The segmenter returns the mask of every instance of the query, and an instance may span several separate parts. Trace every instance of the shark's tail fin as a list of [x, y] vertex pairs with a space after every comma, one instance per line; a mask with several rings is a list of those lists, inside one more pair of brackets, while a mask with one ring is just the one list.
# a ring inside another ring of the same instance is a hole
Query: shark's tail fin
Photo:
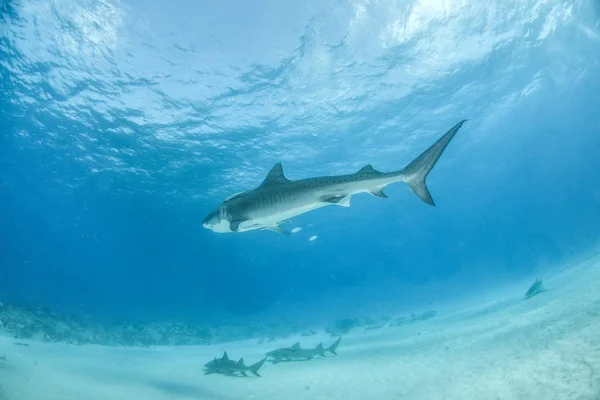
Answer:
[[435, 206], [434, 201], [426, 185], [426, 180], [427, 176], [434, 166], [450, 142], [466, 120], [462, 120], [453, 127], [443, 136], [402, 170], [402, 173], [405, 177], [405, 181], [412, 191], [421, 199], [428, 204]]
[[336, 350], [341, 341], [342, 337], [339, 337], [337, 341], [327, 348], [326, 351], [327, 351], [335, 355], [337, 355]]
[[261, 376], [258, 372], [258, 371], [266, 361], [267, 357], [265, 357], [260, 361], [252, 365], [248, 366], [248, 370], [256, 376], [260, 377]]

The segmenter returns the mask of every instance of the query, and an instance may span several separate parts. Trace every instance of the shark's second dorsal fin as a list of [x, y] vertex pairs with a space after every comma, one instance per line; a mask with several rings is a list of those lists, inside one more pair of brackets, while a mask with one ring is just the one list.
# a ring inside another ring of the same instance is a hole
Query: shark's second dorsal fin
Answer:
[[290, 181], [285, 177], [283, 170], [281, 162], [275, 164], [265, 178], [261, 185], [262, 186], [285, 183]]
[[243, 358], [244, 357], [240, 358], [237, 364], [239, 366], [244, 366], [244, 360]]
[[380, 174], [381, 172], [373, 168], [371, 164], [369, 164], [365, 166], [358, 171], [357, 174], [368, 174], [366, 173], [373, 174]]
[[229, 358], [227, 352], [225, 351], [222, 357], [222, 360], [229, 360]]
[[301, 343], [297, 342], [292, 346], [291, 345], [291, 349], [300, 349], [300, 344]]

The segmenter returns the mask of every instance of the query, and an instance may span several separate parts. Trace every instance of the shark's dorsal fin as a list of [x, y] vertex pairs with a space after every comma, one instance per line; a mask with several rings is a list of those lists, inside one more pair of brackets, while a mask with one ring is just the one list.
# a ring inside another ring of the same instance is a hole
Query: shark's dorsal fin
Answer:
[[367, 164], [367, 165], [360, 169], [357, 173], [358, 174], [368, 174], [366, 173], [375, 174], [380, 174], [381, 172], [373, 168], [371, 164]]
[[316, 347], [316, 350], [323, 350], [323, 346], [322, 343], [318, 343], [320, 344]]
[[292, 346], [291, 345], [291, 349], [300, 349], [300, 344], [301, 343], [297, 342]]
[[267, 175], [263, 182], [262, 182], [261, 186], [265, 186], [275, 184], [279, 184], [289, 182], [289, 180], [285, 177], [282, 166], [281, 161], [280, 163], [275, 164]]
[[243, 356], [242, 359], [241, 357], [237, 363], [238, 366], [244, 366], [244, 361]]
[[225, 351], [222, 357], [222, 360], [229, 360], [229, 358], [227, 352]]

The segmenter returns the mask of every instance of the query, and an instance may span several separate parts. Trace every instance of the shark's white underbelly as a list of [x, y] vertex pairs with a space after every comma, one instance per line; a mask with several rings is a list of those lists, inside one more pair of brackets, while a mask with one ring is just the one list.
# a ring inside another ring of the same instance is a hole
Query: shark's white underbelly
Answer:
[[[240, 224], [239, 231], [245, 231], [277, 226], [284, 221], [289, 220], [297, 216], [319, 208], [331, 205], [335, 205], [349, 207], [350, 196], [360, 193], [368, 193], [374, 188], [370, 184], [368, 188], [357, 185], [353, 185], [353, 187], [341, 186], [334, 188], [329, 188], [321, 193], [312, 193], [310, 198], [298, 199], [295, 201], [276, 207], [269, 208], [268, 212], [258, 212], [252, 215], [248, 215], [251, 219]], [[346, 196], [346, 201], [336, 203], [327, 202], [320, 199], [331, 195]], [[390, 182], [382, 182], [377, 186], [384, 186]]]
[[240, 224], [239, 230], [242, 231], [261, 229], [265, 227], [271, 227], [279, 225], [283, 221], [289, 220], [297, 216], [316, 209], [331, 205], [330, 203], [316, 202], [311, 203], [287, 209], [283, 209], [264, 216], [257, 216]]

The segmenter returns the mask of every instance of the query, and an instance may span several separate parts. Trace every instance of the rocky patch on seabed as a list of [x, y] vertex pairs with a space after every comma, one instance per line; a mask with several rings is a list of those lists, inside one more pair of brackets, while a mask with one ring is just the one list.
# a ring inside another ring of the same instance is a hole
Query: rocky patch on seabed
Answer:
[[[264, 323], [244, 321], [234, 321], [229, 324], [208, 324], [204, 325], [178, 322], [164, 321], [141, 323], [123, 323], [102, 324], [85, 317], [61, 315], [50, 310], [39, 307], [4, 304], [0, 303], [0, 335], [13, 337], [16, 342], [27, 340], [43, 342], [59, 342], [78, 345], [97, 344], [112, 346], [131, 346], [140, 347], [214, 344], [249, 339], [256, 339], [261, 343], [267, 343], [293, 335], [310, 336], [317, 334], [315, 330], [291, 321], [280, 321], [276, 323]], [[379, 329], [385, 326], [396, 327], [428, 319], [436, 315], [435, 310], [419, 314], [414, 314], [409, 317], [383, 318], [378, 319], [364, 318], [347, 318], [338, 320], [331, 326], [324, 330], [334, 336], [343, 335], [359, 327], [369, 330]]]

